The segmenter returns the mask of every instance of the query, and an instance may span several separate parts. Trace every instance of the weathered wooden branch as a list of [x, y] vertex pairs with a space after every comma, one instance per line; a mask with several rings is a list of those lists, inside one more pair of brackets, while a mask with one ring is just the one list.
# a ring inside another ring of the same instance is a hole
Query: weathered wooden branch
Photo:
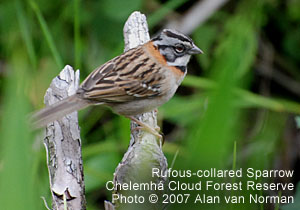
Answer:
[[[114, 176], [114, 185], [128, 183], [147, 183], [151, 182], [164, 184], [168, 181], [167, 178], [157, 177], [152, 177], [152, 169], [156, 168], [163, 172], [167, 171], [167, 161], [162, 151], [162, 139], [158, 139], [153, 135], [136, 128], [139, 126], [135, 123], [131, 121], [131, 137], [128, 149], [115, 171]], [[129, 17], [124, 27], [125, 51], [144, 43], [150, 40], [149, 39], [148, 27], [145, 15], [144, 15], [139, 12], [134, 12]], [[146, 191], [123, 191], [117, 190], [113, 193], [116, 195], [123, 195], [128, 196], [132, 195], [143, 196], [145, 199], [145, 203], [141, 204], [127, 204], [114, 201], [114, 206], [107, 201], [105, 205], [106, 210], [115, 208], [128, 209], [162, 209], [160, 202], [153, 204], [148, 203], [148, 196], [153, 193], [159, 195], [164, 192]], [[150, 112], [135, 116], [135, 118], [150, 126], [151, 128], [156, 129], [157, 127], [157, 109]]]
[[[80, 133], [78, 125], [77, 111], [57, 121], [52, 123], [47, 126], [44, 142], [47, 153], [47, 162], [49, 171], [50, 187], [52, 195], [52, 208], [56, 210], [62, 210], [66, 205], [68, 210], [79, 209], [86, 209], [84, 190], [83, 168], [82, 166]], [[114, 183], [145, 183], [149, 182], [160, 183], [165, 185], [168, 180], [163, 177], [152, 177], [152, 169], [157, 167], [163, 174], [167, 169], [167, 162], [162, 150], [162, 139], [158, 139], [153, 135], [137, 128], [137, 123], [131, 122], [131, 137], [129, 147], [122, 160], [117, 167], [114, 174]], [[62, 99], [75, 93], [79, 85], [79, 71], [74, 72], [71, 66], [66, 66], [59, 75], [52, 82], [45, 96], [45, 104], [50, 105]], [[149, 41], [148, 27], [145, 16], [138, 12], [134, 12], [127, 21], [124, 27], [125, 51], [132, 48]], [[157, 127], [157, 110], [152, 111], [134, 117], [155, 130]], [[143, 195], [147, 200], [147, 196], [153, 193], [159, 195], [162, 191], [157, 192], [151, 191], [137, 191], [133, 192], [116, 190], [113, 194], [120, 195], [129, 195], [133, 193]], [[131, 209], [131, 207], [114, 200], [114, 203], [106, 202], [105, 207], [106, 210], [118, 209], [118, 207]], [[151, 204], [146, 201], [143, 205], [143, 209], [161, 209], [161, 204]]]
[[[85, 190], [81, 153], [81, 146], [80, 131], [78, 125], [77, 111], [66, 116], [59, 120], [52, 123], [47, 126], [44, 141], [47, 154], [47, 163], [49, 172], [50, 188], [52, 196], [52, 209], [57, 210], [63, 210], [66, 205], [68, 210], [82, 210], [86, 209]], [[66, 66], [56, 78], [54, 78], [45, 95], [45, 104], [50, 105], [66, 97], [74, 94], [79, 85], [79, 69], [75, 73], [71, 66]]]

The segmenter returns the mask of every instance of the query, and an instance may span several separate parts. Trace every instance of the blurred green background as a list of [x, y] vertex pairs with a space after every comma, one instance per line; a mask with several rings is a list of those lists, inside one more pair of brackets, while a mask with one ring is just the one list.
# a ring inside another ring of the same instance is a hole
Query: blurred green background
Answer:
[[[190, 35], [196, 43], [205, 53], [192, 58], [189, 64], [188, 75], [174, 98], [159, 109], [159, 123], [166, 137], [163, 149], [170, 165], [173, 160], [175, 169], [188, 168], [228, 168], [285, 169], [296, 170], [293, 179], [266, 179], [262, 182], [292, 182], [296, 185], [299, 180], [299, 149], [300, 105], [300, 0], [241, 0], [239, 1], [228, 1], [201, 23], [194, 27]], [[51, 81], [61, 70], [67, 64], [80, 69], [81, 79], [85, 78], [92, 70], [123, 51], [123, 25], [132, 11], [139, 10], [148, 17], [150, 34], [155, 34], [172, 21], [180, 21], [202, 1], [190, 0], [76, 0], [70, 1], [50, 0], [1, 0], [0, 7], [0, 115], [1, 119], [0, 142], [0, 201], [1, 209], [45, 209], [41, 196], [51, 203], [45, 151], [41, 134], [32, 133], [26, 124], [28, 113], [43, 107], [43, 96]], [[103, 200], [110, 200], [111, 193], [105, 189], [105, 182], [112, 179], [114, 170], [127, 148], [129, 141], [129, 120], [112, 113], [107, 107], [94, 107], [80, 111], [79, 116], [81, 131], [84, 168], [88, 209], [103, 209]], [[279, 209], [279, 206], [260, 204], [243, 204], [231, 206], [219, 205], [201, 207], [193, 205], [189, 209]], [[286, 210], [297, 209], [296, 204], [282, 207]], [[292, 193], [282, 191], [283, 195]]]

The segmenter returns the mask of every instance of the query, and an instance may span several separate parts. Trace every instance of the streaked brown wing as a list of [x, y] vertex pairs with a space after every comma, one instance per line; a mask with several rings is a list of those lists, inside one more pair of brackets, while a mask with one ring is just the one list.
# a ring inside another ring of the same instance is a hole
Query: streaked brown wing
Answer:
[[108, 62], [92, 72], [83, 82], [80, 87], [82, 96], [86, 99], [102, 102], [115, 103], [131, 101], [135, 99], [141, 99], [160, 95], [161, 91], [161, 82], [166, 78], [158, 70], [158, 66], [152, 61], [146, 57], [141, 46], [140, 47], [130, 50]]

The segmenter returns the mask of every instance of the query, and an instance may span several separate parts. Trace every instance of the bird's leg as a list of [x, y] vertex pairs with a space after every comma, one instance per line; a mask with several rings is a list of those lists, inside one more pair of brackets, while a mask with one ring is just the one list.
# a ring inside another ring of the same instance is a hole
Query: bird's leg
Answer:
[[[161, 132], [160, 131], [160, 127], [156, 125], [155, 129], [158, 133], [163, 133]], [[158, 108], [154, 109], [154, 111], [157, 115], [158, 112], [158, 109], [156, 109]], [[162, 134], [162, 135], [163, 135], [164, 134]]]
[[[162, 135], [161, 135], [158, 133], [160, 129], [158, 128], [160, 127], [156, 127], [155, 129], [152, 128], [148, 125], [135, 118], [131, 116], [128, 116], [129, 120], [130, 119], [136, 123], [140, 126], [140, 130], [141, 129], [152, 134], [157, 137], [157, 138], [162, 139]], [[137, 129], [139, 129], [138, 127]]]

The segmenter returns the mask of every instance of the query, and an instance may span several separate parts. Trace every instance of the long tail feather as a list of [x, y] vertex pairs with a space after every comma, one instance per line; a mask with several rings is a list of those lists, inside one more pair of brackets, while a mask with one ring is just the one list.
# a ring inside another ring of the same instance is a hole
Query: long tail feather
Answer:
[[78, 110], [82, 109], [88, 106], [90, 104], [89, 103], [79, 98], [75, 95], [74, 95], [56, 103], [38, 111], [32, 115], [30, 120], [33, 125], [34, 128], [39, 128], [43, 127], [52, 122], [56, 120], [59, 120], [66, 115]]

